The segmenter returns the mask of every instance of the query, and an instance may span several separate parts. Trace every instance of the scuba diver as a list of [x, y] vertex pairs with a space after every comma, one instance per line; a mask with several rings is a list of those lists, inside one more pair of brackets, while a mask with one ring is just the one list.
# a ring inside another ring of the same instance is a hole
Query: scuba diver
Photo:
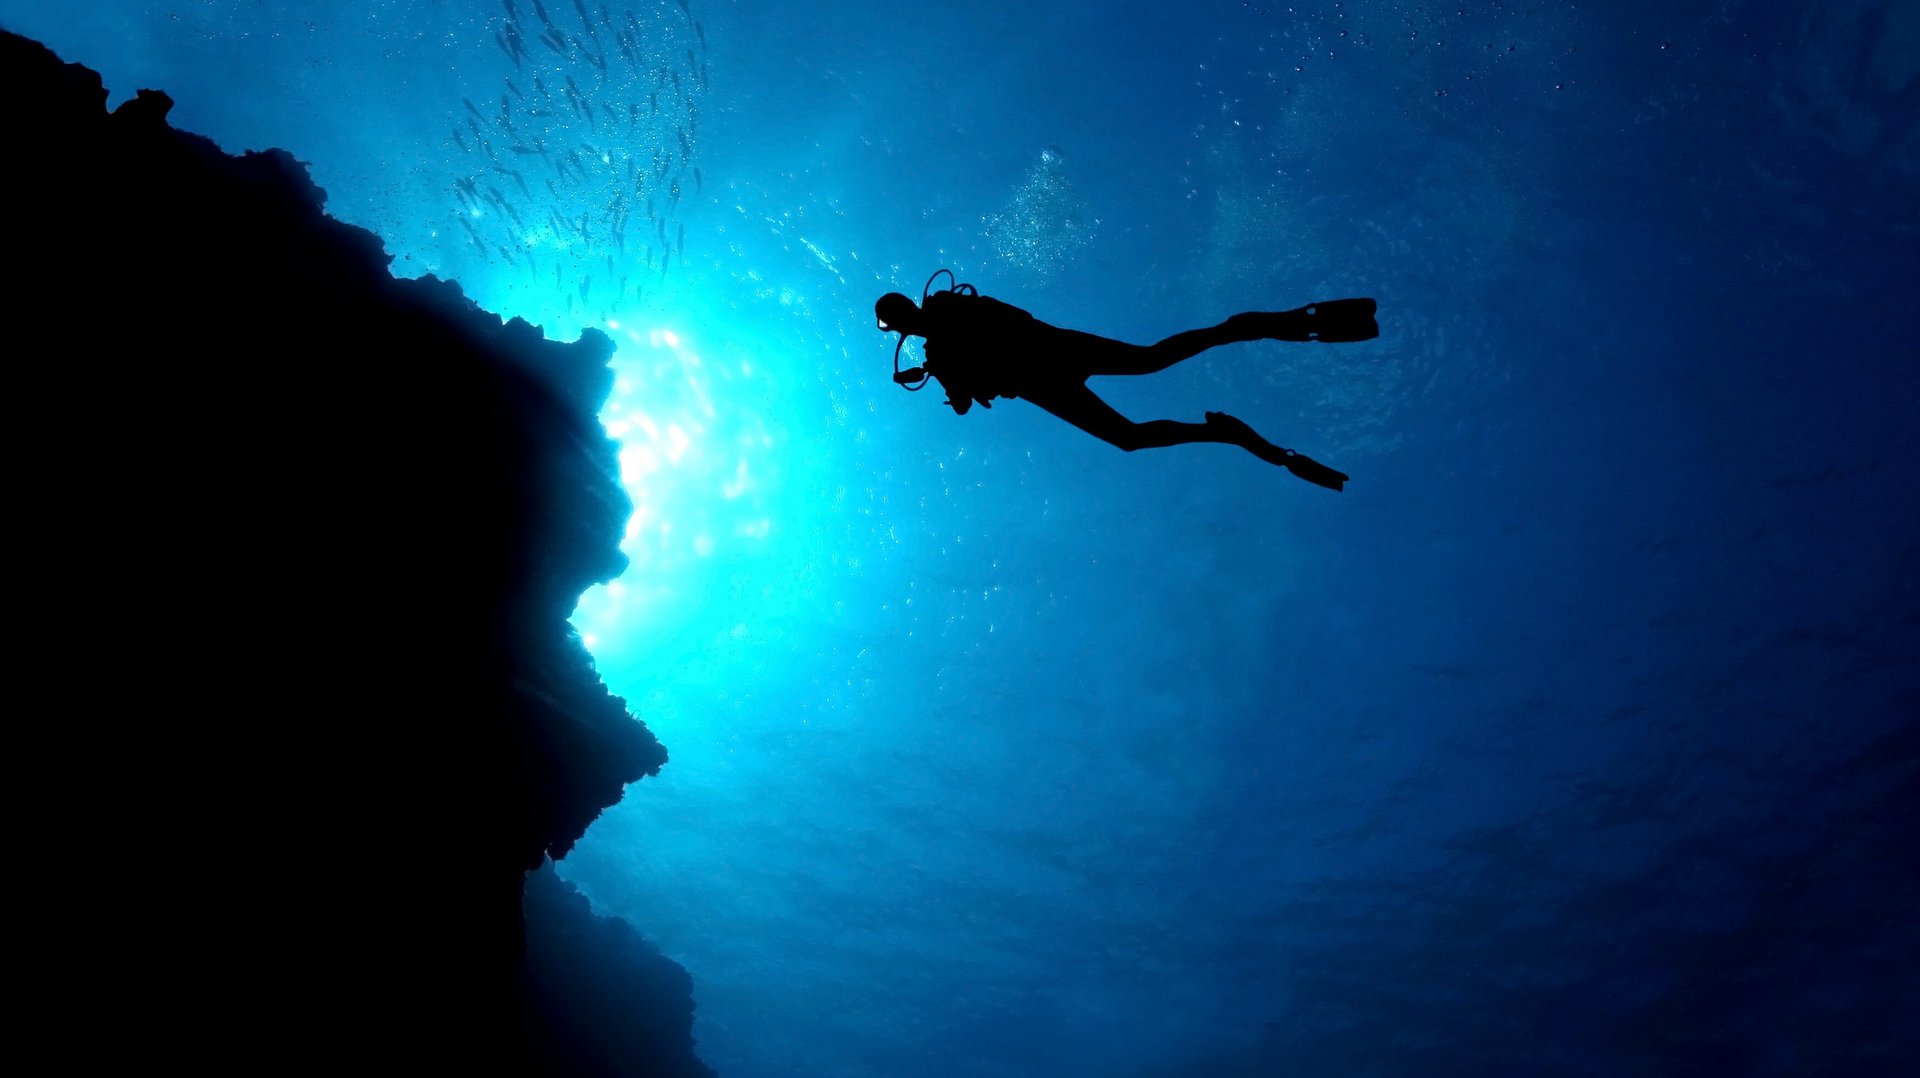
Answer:
[[[880, 329], [902, 334], [895, 351], [895, 381], [913, 391], [923, 388], [929, 378], [940, 381], [956, 414], [965, 415], [975, 402], [989, 408], [996, 397], [1025, 400], [1125, 451], [1196, 442], [1233, 444], [1314, 484], [1340, 492], [1349, 476], [1270, 442], [1232, 415], [1207, 411], [1203, 424], [1163, 419], [1137, 423], [1118, 413], [1084, 384], [1090, 376], [1152, 374], [1221, 344], [1259, 340], [1353, 342], [1377, 338], [1375, 299], [1359, 298], [1324, 301], [1288, 311], [1237, 313], [1218, 325], [1179, 333], [1151, 345], [1132, 344], [1047, 324], [1024, 310], [978, 293], [972, 285], [954, 282], [951, 270], [942, 269], [929, 278], [919, 305], [903, 293], [886, 293], [874, 305]], [[908, 335], [924, 338], [925, 365], [901, 370], [900, 352]], [[938, 292], [929, 291], [943, 273], [952, 287]]]

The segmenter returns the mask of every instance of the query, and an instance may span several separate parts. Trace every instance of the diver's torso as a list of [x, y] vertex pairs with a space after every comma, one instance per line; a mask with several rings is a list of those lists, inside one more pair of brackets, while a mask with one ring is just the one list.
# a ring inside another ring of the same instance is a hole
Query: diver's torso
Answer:
[[1049, 338], [1061, 332], [1022, 309], [987, 296], [942, 291], [926, 297], [923, 307], [931, 321], [927, 335], [929, 367], [952, 393], [966, 393], [984, 402], [995, 396], [1018, 397], [1023, 387], [1046, 371]]

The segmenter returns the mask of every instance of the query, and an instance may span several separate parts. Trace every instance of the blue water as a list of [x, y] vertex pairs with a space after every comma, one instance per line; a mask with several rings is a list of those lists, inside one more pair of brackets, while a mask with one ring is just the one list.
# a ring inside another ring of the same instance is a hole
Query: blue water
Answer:
[[[576, 617], [606, 676], [671, 750], [664, 772], [631, 788], [559, 867], [604, 911], [624, 915], [694, 976], [700, 1054], [728, 1078], [928, 1076], [1898, 1074], [1920, 1061], [1920, 870], [1913, 852], [1920, 731], [1920, 7], [1903, 2], [1106, 3], [926, 5], [700, 2], [632, 8], [647, 49], [606, 73], [528, 42], [530, 55], [617, 112], [607, 132], [547, 117], [543, 129], [608, 155], [578, 184], [517, 194], [453, 133], [528, 76], [495, 41], [500, 2], [0, 4], [0, 22], [102, 72], [116, 102], [149, 85], [174, 96], [173, 122], [234, 150], [282, 145], [309, 163], [336, 216], [379, 232], [403, 274], [450, 274], [484, 305], [568, 339], [597, 324], [622, 344], [607, 413], [637, 505], [627, 576], [584, 597]], [[1355, 294], [1379, 298], [1381, 337], [1365, 344], [1234, 344], [1155, 376], [1093, 383], [1136, 420], [1225, 411], [1354, 477], [1338, 495], [1217, 444], [1120, 453], [1019, 400], [963, 416], [895, 387], [871, 302], [943, 268], [1054, 323], [1144, 342], [1233, 314]], [[660, 152], [682, 193], [643, 178], [660, 205], [618, 247], [556, 224], [629, 156], [644, 170]], [[476, 176], [502, 186], [526, 227], [460, 201], [455, 182]], [[482, 256], [459, 216], [526, 250]]]

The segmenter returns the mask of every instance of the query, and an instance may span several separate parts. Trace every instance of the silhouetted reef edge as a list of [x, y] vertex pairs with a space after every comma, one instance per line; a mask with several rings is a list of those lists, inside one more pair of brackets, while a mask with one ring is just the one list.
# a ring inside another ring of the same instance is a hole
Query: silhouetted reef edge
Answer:
[[618, 481], [616, 448], [594, 415], [611, 388], [611, 341], [592, 330], [570, 345], [480, 310], [450, 281], [395, 279], [377, 237], [329, 218], [306, 168], [281, 150], [228, 157], [209, 140], [170, 128], [166, 95], [146, 89], [109, 114], [101, 76], [17, 35], [0, 33], [0, 76], [10, 157], [0, 188], [14, 213], [7, 309], [11, 473], [16, 642], [16, 819], [41, 857], [25, 901], [14, 1022], [26, 1042], [52, 1035], [65, 1068], [185, 1065], [198, 1072], [469, 1073], [711, 1075], [693, 1054], [691, 980], [625, 925], [599, 916], [548, 867], [630, 783], [660, 770], [666, 750], [602, 683], [566, 619], [582, 590], [624, 568], [618, 545], [631, 506]]

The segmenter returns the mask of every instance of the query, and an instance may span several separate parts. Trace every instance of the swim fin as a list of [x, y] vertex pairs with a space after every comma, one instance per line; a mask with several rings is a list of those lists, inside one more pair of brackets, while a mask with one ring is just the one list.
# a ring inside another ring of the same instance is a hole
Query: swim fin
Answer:
[[1352, 298], [1319, 302], [1286, 312], [1250, 312], [1234, 316], [1228, 320], [1257, 334], [1258, 338], [1288, 341], [1357, 342], [1375, 338], [1380, 334], [1375, 320], [1376, 300], [1369, 298]]
[[1282, 450], [1284, 457], [1278, 462], [1299, 478], [1334, 491], [1342, 491], [1349, 476], [1298, 453], [1288, 450]]
[[1376, 319], [1376, 301], [1371, 298], [1353, 298], [1321, 302], [1303, 308], [1312, 323], [1313, 339], [1325, 342], [1355, 342], [1377, 338], [1379, 331]]

